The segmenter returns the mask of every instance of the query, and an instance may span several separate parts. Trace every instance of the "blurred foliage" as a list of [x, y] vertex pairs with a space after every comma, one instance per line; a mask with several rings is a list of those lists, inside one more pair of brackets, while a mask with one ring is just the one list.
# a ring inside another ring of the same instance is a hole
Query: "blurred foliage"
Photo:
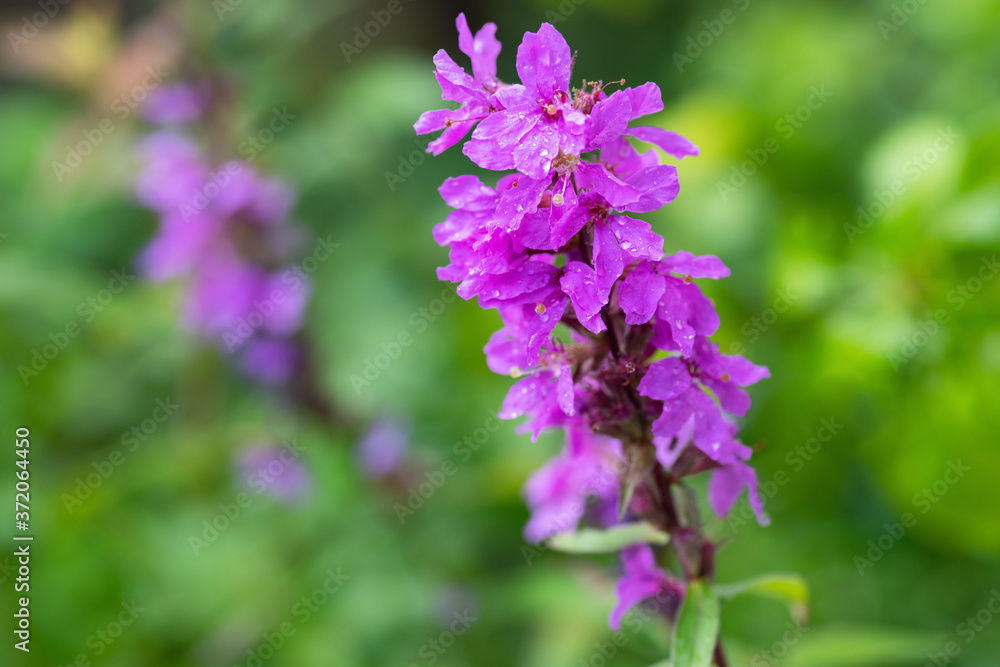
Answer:
[[[703, 153], [680, 164], [681, 196], [664, 210], [645, 216], [672, 248], [720, 255], [734, 276], [706, 287], [721, 311], [721, 347], [741, 346], [774, 377], [752, 389], [756, 406], [745, 421], [774, 523], [716, 522], [716, 535], [731, 537], [719, 559], [719, 581], [732, 582], [775, 570], [801, 572], [812, 587], [810, 630], [787, 642], [787, 613], [778, 602], [742, 597], [724, 605], [721, 624], [735, 665], [843, 666], [922, 665], [953, 640], [961, 652], [947, 664], [991, 667], [1000, 653], [1000, 622], [968, 635], [965, 619], [983, 609], [1000, 583], [1000, 486], [989, 476], [1000, 467], [1000, 283], [990, 269], [1000, 245], [1000, 3], [988, 0], [878, 2], [522, 0], [507, 3], [411, 2], [347, 62], [344, 48], [387, 2], [84, 3], [73, 0], [16, 53], [6, 37], [0, 60], [0, 424], [32, 428], [32, 653], [14, 652], [7, 633], [0, 663], [20, 665], [148, 665], [244, 665], [286, 621], [293, 630], [264, 665], [598, 665], [613, 597], [614, 558], [523, 552], [521, 483], [560, 443], [554, 435], [533, 444], [506, 424], [465, 461], [454, 445], [486, 425], [511, 380], [489, 374], [480, 351], [499, 318], [457, 299], [432, 319], [422, 314], [442, 294], [433, 269], [446, 261], [430, 230], [447, 213], [435, 190], [445, 177], [469, 171], [459, 151], [425, 159], [410, 127], [421, 111], [439, 106], [430, 57], [440, 47], [458, 55], [454, 16], [499, 24], [501, 75], [510, 81], [519, 35], [548, 19], [578, 48], [578, 76], [660, 84], [667, 108], [652, 121], [692, 138]], [[391, 483], [365, 480], [352, 453], [357, 430], [332, 431], [237, 375], [220, 356], [177, 328], [177, 290], [136, 280], [91, 317], [86, 306], [151, 238], [156, 220], [130, 197], [134, 143], [144, 130], [131, 113], [120, 120], [110, 106], [158, 62], [174, 77], [215, 72], [231, 81], [237, 103], [231, 121], [210, 137], [231, 152], [282, 106], [297, 117], [259, 157], [259, 167], [289, 177], [301, 190], [296, 219], [342, 248], [318, 270], [307, 331], [317, 344], [317, 373], [336, 401], [367, 419], [387, 410], [409, 416], [414, 425], [409, 476]], [[235, 463], [248, 441], [296, 439], [315, 484], [308, 502], [290, 506], [246, 489]], [[657, 622], [626, 624], [626, 641], [607, 664], [645, 666], [666, 656], [667, 629]], [[71, 174], [57, 180], [52, 164], [109, 116], [115, 126]], [[401, 524], [394, 507], [448, 460], [457, 472]], [[415, 341], [359, 393], [350, 379], [403, 331]], [[168, 396], [181, 407], [132, 452], [121, 439]], [[245, 491], [252, 501], [197, 555], [189, 541]], [[75, 322], [80, 332], [26, 385], [17, 370]], [[117, 449], [125, 459], [72, 513], [63, 501]], [[350, 579], [307, 615], [300, 603], [339, 570]], [[478, 619], [441, 654], [431, 647], [465, 609]], [[109, 644], [98, 638], [133, 599], [144, 611]], [[20, 30], [37, 5], [5, 5], [2, 34]], [[3, 617], [13, 612], [11, 562], [0, 555]], [[889, 531], [909, 511], [917, 520], [899, 538]], [[13, 464], [4, 463], [4, 499], [13, 496]], [[953, 485], [945, 479], [952, 461], [969, 468]], [[883, 553], [860, 573], [857, 560]]]

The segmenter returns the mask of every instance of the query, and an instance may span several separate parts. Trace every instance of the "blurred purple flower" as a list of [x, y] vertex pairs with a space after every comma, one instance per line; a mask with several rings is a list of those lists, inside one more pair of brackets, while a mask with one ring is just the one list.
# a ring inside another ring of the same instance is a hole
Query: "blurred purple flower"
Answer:
[[239, 466], [242, 478], [249, 488], [257, 493], [266, 492], [279, 500], [290, 503], [303, 501], [311, 491], [311, 479], [309, 473], [300, 460], [296, 449], [280, 445], [264, 444], [253, 444], [239, 455]]
[[[286, 223], [295, 201], [295, 190], [279, 179], [260, 175], [247, 163], [233, 160], [215, 167], [194, 141], [177, 131], [158, 131], [145, 138], [137, 148], [141, 167], [134, 186], [140, 203], [160, 214], [160, 229], [139, 257], [140, 269], [154, 281], [181, 278], [185, 283], [181, 321], [185, 327], [216, 341], [229, 353], [241, 350], [239, 365], [247, 375], [270, 385], [288, 380], [298, 366], [300, 354], [291, 338], [301, 327], [310, 289], [305, 277], [286, 267], [300, 234]], [[194, 87], [181, 85], [163, 89], [147, 106], [154, 119], [188, 119], [204, 96]]]
[[404, 459], [410, 443], [412, 428], [408, 422], [399, 418], [388, 416], [379, 416], [374, 419], [357, 444], [355, 453], [360, 467], [367, 476], [374, 478], [385, 477], [397, 469]]
[[255, 337], [247, 344], [240, 357], [240, 366], [246, 374], [266, 384], [280, 384], [286, 382], [292, 377], [300, 362], [301, 353], [297, 345], [289, 341], [285, 340]]
[[195, 85], [183, 83], [164, 84], [151, 91], [141, 110], [141, 116], [147, 122], [154, 124], [178, 124], [192, 121], [200, 117], [207, 107], [207, 101], [205, 92]]
[[648, 599], [655, 599], [659, 607], [666, 607], [675, 610], [684, 597], [686, 590], [684, 583], [670, 576], [657, 567], [652, 549], [648, 544], [640, 544], [622, 549], [621, 555], [624, 571], [616, 586], [617, 603], [609, 614], [609, 625], [616, 632], [620, 630], [622, 619], [629, 609]]

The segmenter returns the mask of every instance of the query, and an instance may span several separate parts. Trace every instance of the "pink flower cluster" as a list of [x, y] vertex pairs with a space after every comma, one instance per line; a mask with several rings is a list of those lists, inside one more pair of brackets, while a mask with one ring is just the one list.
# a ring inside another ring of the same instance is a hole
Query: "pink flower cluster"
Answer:
[[[709, 504], [719, 516], [727, 514], [745, 488], [761, 521], [765, 521], [748, 447], [739, 442], [733, 417], [745, 415], [751, 404], [744, 387], [768, 376], [767, 369], [738, 356], [722, 355], [710, 338], [719, 327], [719, 316], [694, 279], [721, 279], [730, 273], [719, 258], [680, 251], [666, 256], [663, 239], [635, 215], [653, 211], [671, 202], [679, 192], [677, 168], [661, 164], [657, 151], [637, 148], [649, 143], [676, 158], [698, 155], [698, 148], [682, 136], [654, 126], [629, 126], [635, 119], [663, 110], [660, 92], [654, 83], [607, 92], [608, 84], [583, 81], [578, 89], [570, 86], [573, 55], [563, 36], [549, 24], [524, 35], [515, 60], [521, 83], [507, 84], [496, 78], [496, 25], [488, 24], [473, 36], [463, 14], [457, 20], [460, 50], [472, 59], [471, 76], [441, 49], [433, 58], [443, 98], [461, 106], [425, 112], [414, 126], [418, 134], [444, 130], [427, 148], [436, 154], [470, 136], [462, 150], [480, 168], [510, 172], [491, 185], [470, 174], [447, 179], [439, 191], [453, 212], [433, 230], [436, 242], [450, 249], [450, 264], [439, 270], [439, 278], [458, 283], [458, 295], [499, 311], [504, 324], [484, 348], [490, 369], [519, 379], [506, 398], [500, 417], [528, 417], [523, 427], [536, 438], [543, 429], [561, 428], [568, 434], [564, 450], [527, 481], [526, 494], [532, 513], [525, 536], [535, 542], [575, 528], [582, 520], [604, 526], [645, 518], [661, 524], [665, 519], [650, 508], [670, 502], [654, 484], [655, 466], [669, 482], [710, 469]], [[618, 587], [620, 601], [610, 619], [615, 628], [627, 608], [660, 592], [683, 599], [684, 585], [656, 567], [650, 545], [641, 544], [623, 550], [624, 576]], [[637, 471], [640, 481], [622, 500], [625, 478]]]
[[307, 277], [288, 262], [299, 240], [298, 231], [287, 223], [295, 198], [294, 190], [279, 180], [258, 174], [248, 163], [236, 161], [214, 164], [201, 148], [178, 124], [196, 119], [205, 105], [198, 89], [183, 84], [159, 89], [143, 112], [148, 121], [168, 125], [145, 138], [138, 149], [142, 166], [134, 187], [140, 203], [159, 214], [159, 231], [140, 256], [141, 269], [154, 281], [183, 278], [185, 287], [182, 323], [188, 328], [216, 341], [226, 352], [238, 354], [240, 367], [249, 375], [265, 383], [280, 383], [291, 377], [300, 361], [300, 352], [292, 337], [300, 328], [310, 289]]

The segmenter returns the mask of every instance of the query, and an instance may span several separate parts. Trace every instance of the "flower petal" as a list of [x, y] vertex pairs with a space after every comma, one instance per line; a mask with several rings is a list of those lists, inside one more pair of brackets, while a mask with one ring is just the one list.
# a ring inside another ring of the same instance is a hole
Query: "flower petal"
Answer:
[[581, 163], [577, 168], [576, 173], [579, 180], [584, 180], [613, 207], [617, 209], [627, 208], [628, 204], [638, 201], [642, 195], [641, 191], [615, 176], [602, 164]]
[[681, 274], [689, 275], [695, 278], [705, 278], [720, 279], [729, 276], [730, 272], [721, 259], [713, 255], [696, 256], [689, 252], [682, 250], [663, 259], [661, 266], [670, 271]]
[[648, 82], [640, 86], [626, 89], [629, 95], [631, 101], [632, 119], [661, 111], [664, 107], [662, 101], [661, 91], [655, 83]]
[[669, 400], [681, 395], [691, 386], [691, 377], [683, 360], [678, 357], [663, 358], [650, 364], [638, 387], [639, 393], [655, 400]]
[[641, 126], [628, 129], [629, 134], [643, 141], [654, 144], [675, 158], [682, 159], [687, 156], [697, 156], [700, 152], [698, 147], [681, 135], [658, 127]]
[[596, 274], [593, 268], [581, 262], [573, 261], [566, 264], [565, 271], [560, 280], [560, 286], [571, 301], [578, 320], [589, 330], [595, 333], [599, 333], [607, 327], [599, 316], [600, 311], [607, 303], [608, 294], [599, 288]]
[[627, 275], [620, 288], [618, 300], [620, 306], [625, 313], [626, 323], [632, 325], [639, 325], [648, 322], [656, 311], [659, 302], [666, 287], [666, 279], [655, 272], [652, 262], [642, 262]]
[[587, 131], [587, 151], [602, 148], [621, 136], [625, 132], [632, 113], [631, 100], [628, 92], [619, 89], [609, 97], [597, 103], [593, 108], [589, 116]]
[[641, 197], [635, 202], [626, 205], [627, 210], [638, 213], [653, 211], [658, 209], [673, 201], [679, 193], [679, 182], [676, 168], [672, 165], [659, 165], [652, 167], [648, 167], [628, 179], [627, 183], [641, 191]]
[[459, 49], [468, 56], [472, 62], [473, 72], [477, 80], [486, 84], [495, 82], [496, 76], [496, 61], [501, 49], [501, 44], [495, 37], [497, 26], [493, 23], [487, 23], [479, 30], [473, 38], [464, 13], [460, 13], [456, 21], [459, 32]]
[[516, 65], [520, 80], [527, 89], [538, 93], [542, 99], [550, 99], [556, 90], [568, 90], [572, 56], [569, 46], [561, 34], [550, 24], [544, 22], [537, 33], [526, 32], [518, 49]]
[[602, 291], [609, 292], [612, 286], [621, 274], [624, 268], [624, 264], [621, 250], [613, 232], [608, 224], [598, 224], [594, 226], [593, 261], [599, 286]]

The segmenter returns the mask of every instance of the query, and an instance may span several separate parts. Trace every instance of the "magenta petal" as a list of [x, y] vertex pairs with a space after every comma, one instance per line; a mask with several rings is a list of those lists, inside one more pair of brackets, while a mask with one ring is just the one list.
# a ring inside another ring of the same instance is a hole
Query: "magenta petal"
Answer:
[[551, 222], [552, 210], [548, 208], [540, 208], [522, 218], [515, 229], [510, 232], [512, 238], [526, 248], [541, 250], [555, 250], [556, 248], [551, 241]]
[[517, 70], [520, 80], [527, 89], [534, 91], [547, 100], [558, 90], [568, 90], [572, 56], [569, 46], [561, 34], [550, 24], [544, 22], [537, 33], [527, 32], [518, 48], [516, 63]]
[[617, 177], [626, 179], [648, 167], [659, 165], [659, 158], [655, 151], [650, 150], [640, 154], [625, 137], [619, 137], [606, 145], [600, 152], [600, 158]]
[[520, 118], [521, 122], [513, 121], [509, 111], [499, 111], [489, 115], [478, 124], [470, 139], [463, 147], [463, 153], [479, 166], [490, 170], [506, 170], [516, 168], [513, 153], [540, 118], [538, 113], [527, 114]]
[[591, 267], [580, 262], [573, 261], [567, 264], [564, 274], [560, 280], [560, 286], [571, 301], [578, 319], [586, 328], [595, 333], [599, 333], [606, 328], [603, 322], [598, 316], [600, 311], [607, 302], [607, 294], [602, 292], [598, 286], [596, 273]]
[[689, 323], [691, 308], [686, 292], [682, 288], [684, 284], [672, 279], [667, 281], [667, 285], [659, 304], [657, 312], [660, 320], [670, 325], [672, 337], [682, 355], [686, 357], [690, 355], [694, 345], [696, 333]]
[[457, 110], [451, 109], [428, 110], [422, 114], [414, 124], [414, 129], [418, 135], [440, 130], [445, 128], [447, 120], [455, 116]]
[[444, 200], [450, 207], [458, 209], [469, 209], [484, 210], [496, 206], [496, 191], [482, 183], [476, 176], [469, 175], [447, 178], [440, 187], [439, 192]]
[[[522, 84], [513, 84], [499, 89], [489, 97], [489, 104], [498, 110], [504, 110], [523, 113], [537, 109], [537, 105], [533, 97]], [[514, 117], [513, 115], [507, 115], [509, 123]]]
[[259, 313], [263, 318], [263, 329], [276, 336], [287, 336], [301, 328], [305, 309], [311, 292], [309, 283], [300, 279], [294, 284], [289, 284], [288, 277], [294, 275], [290, 268], [268, 277], [262, 286], [258, 298], [254, 300], [252, 313]]
[[497, 26], [493, 23], [487, 23], [479, 30], [473, 38], [464, 13], [460, 13], [456, 21], [456, 25], [459, 32], [459, 49], [468, 56], [472, 62], [473, 72], [477, 80], [485, 83], [494, 81], [496, 77], [496, 61], [501, 49], [501, 44], [495, 37]]
[[618, 90], [609, 97], [597, 103], [592, 110], [589, 118], [587, 130], [587, 150], [602, 148], [621, 136], [626, 130], [632, 112], [630, 96], [626, 91]]
[[664, 108], [662, 102], [661, 91], [655, 83], [649, 82], [635, 88], [626, 89], [629, 95], [631, 102], [632, 119], [658, 112]]
[[761, 525], [766, 525], [770, 522], [763, 510], [763, 503], [758, 492], [758, 482], [756, 474], [752, 467], [742, 462], [737, 462], [719, 467], [713, 471], [707, 489], [710, 505], [714, 513], [721, 518], [725, 517], [731, 510], [742, 491], [746, 486], [751, 506], [754, 510]]
[[687, 399], [686, 393], [665, 401], [661, 415], [652, 425], [654, 435], [664, 438], [673, 438], [679, 433], [694, 413]]
[[699, 148], [683, 136], [657, 127], [647, 127], [631, 127], [627, 133], [641, 140], [655, 145], [674, 157], [681, 159], [687, 156], [695, 156], [699, 154]]
[[609, 224], [613, 224], [613, 229], [619, 241], [621, 249], [627, 258], [627, 262], [646, 259], [657, 261], [663, 257], [663, 238], [654, 232], [649, 224], [641, 220], [619, 215], [610, 217]]
[[466, 102], [470, 100], [480, 98], [485, 102], [486, 94], [471, 76], [466, 73], [464, 69], [457, 65], [443, 48], [434, 55], [433, 62], [437, 68], [435, 75], [442, 89], [442, 98], [449, 101]]
[[505, 328], [497, 331], [493, 334], [484, 348], [487, 359], [487, 365], [493, 372], [503, 375], [509, 375], [516, 369], [528, 368], [530, 363], [523, 345], [512, 337], [509, 331]]
[[726, 370], [733, 381], [742, 386], [747, 386], [755, 383], [762, 379], [770, 377], [769, 371], [767, 367], [754, 364], [748, 360], [740, 356], [734, 355], [722, 355], [726, 361]]
[[653, 554], [649, 545], [643, 544], [623, 549], [621, 553], [625, 572], [616, 585], [617, 602], [609, 616], [609, 626], [617, 632], [626, 613], [645, 599], [654, 598], [663, 590], [666, 575], [656, 567]]
[[625, 207], [630, 211], [639, 213], [653, 211], [658, 209], [673, 201], [679, 193], [679, 182], [676, 168], [671, 165], [659, 165], [648, 167], [628, 179], [629, 184], [642, 192], [641, 198]]
[[524, 216], [535, 211], [549, 183], [549, 179], [535, 179], [527, 176], [523, 176], [515, 182], [515, 186], [506, 191], [501, 195], [496, 212], [496, 222], [508, 231], [516, 229]]
[[536, 404], [540, 388], [546, 381], [537, 376], [529, 376], [519, 381], [512, 386], [505, 399], [501, 410], [498, 415], [502, 419], [515, 419], [525, 414]]
[[574, 413], [574, 400], [572, 370], [571, 364], [564, 362], [559, 367], [559, 373], [557, 379], [557, 396], [560, 407], [566, 415], [572, 416]]
[[711, 336], [718, 330], [720, 323], [719, 317], [711, 300], [706, 298], [697, 285], [693, 284], [680, 284], [675, 287], [683, 294], [689, 305], [690, 313], [690, 318], [689, 322], [694, 331], [704, 336]]
[[597, 224], [594, 228], [593, 255], [593, 262], [596, 272], [599, 287], [602, 291], [609, 292], [612, 286], [621, 274], [624, 268], [624, 264], [621, 251], [618, 242], [608, 224]]
[[728, 427], [721, 414], [716, 403], [706, 394], [698, 388], [692, 388], [687, 394], [687, 399], [695, 414], [695, 428], [693, 436], [693, 440], [696, 446], [716, 461], [723, 457], [723, 442], [728, 436]]
[[658, 274], [650, 262], [642, 262], [636, 268], [632, 270], [622, 283], [619, 292], [619, 305], [625, 313], [626, 323], [632, 325], [644, 324], [651, 319], [664, 292], [666, 285], [666, 279]]
[[471, 58], [474, 52], [474, 41], [464, 11], [456, 17], [456, 26], [459, 33], [459, 47], [461, 51]]
[[[513, 155], [515, 167], [522, 173], [533, 178], [541, 179], [548, 175], [552, 160], [558, 155], [560, 146], [560, 136], [559, 127], [556, 123], [536, 122], [532, 130], [525, 134], [517, 145], [513, 146]], [[535, 114], [536, 120], [541, 118], [540, 114]]]
[[691, 276], [695, 278], [704, 278], [721, 279], [730, 275], [730, 271], [718, 257], [711, 255], [696, 256], [689, 252], [682, 250], [663, 259], [662, 266], [670, 271]]
[[749, 394], [738, 386], [733, 380], [725, 381], [709, 378], [704, 380], [705, 384], [710, 388], [719, 400], [719, 403], [723, 410], [731, 414], [738, 416], [744, 416], [751, 406], [751, 400]]
[[[551, 218], [550, 244], [551, 248], [561, 248], [582, 229], [590, 218], [590, 212], [586, 207], [577, 205], [578, 201], [574, 188], [570, 187], [565, 190], [563, 206], [552, 206], [553, 217], [558, 211], [558, 217]], [[560, 187], [558, 183], [553, 187]]]
[[435, 139], [429, 143], [426, 151], [434, 155], [438, 155], [461, 141], [472, 128], [473, 124], [466, 122], [457, 123], [447, 128]]
[[648, 368], [638, 387], [640, 394], [656, 400], [667, 400], [675, 398], [685, 392], [691, 385], [691, 377], [683, 360], [678, 357], [671, 357], [653, 362]]
[[531, 301], [535, 293], [551, 285], [557, 272], [556, 268], [546, 263], [535, 261], [525, 261], [507, 273], [496, 275], [481, 276], [459, 286], [459, 295], [467, 299], [473, 294], [478, 294], [480, 305], [484, 308], [496, 307], [510, 303], [523, 303]]
[[642, 195], [639, 190], [613, 175], [603, 164], [595, 164], [581, 163], [577, 168], [577, 175], [586, 179], [594, 190], [607, 200], [610, 205], [617, 209], [627, 208], [628, 204], [638, 201]]

